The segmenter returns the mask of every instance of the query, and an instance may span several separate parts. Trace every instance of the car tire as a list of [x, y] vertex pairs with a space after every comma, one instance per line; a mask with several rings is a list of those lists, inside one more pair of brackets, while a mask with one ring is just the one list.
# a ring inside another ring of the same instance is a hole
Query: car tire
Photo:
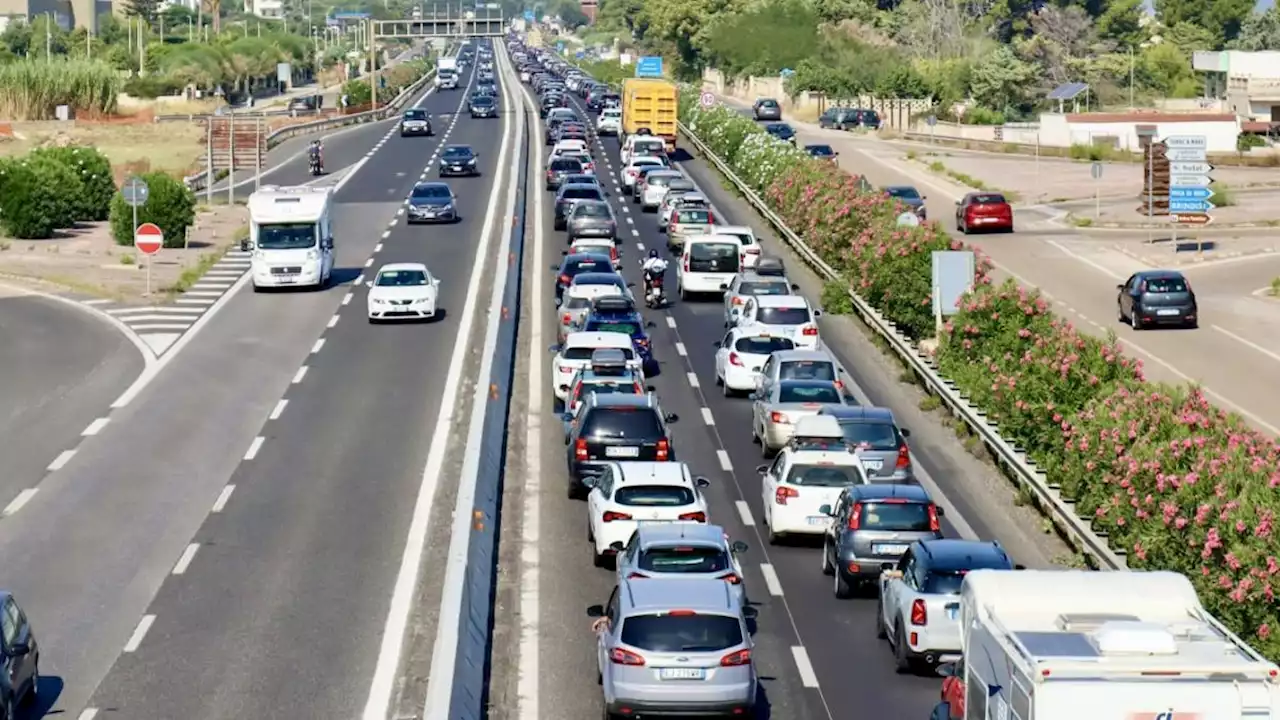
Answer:
[[1134, 331], [1141, 331], [1143, 328], [1138, 312], [1135, 311], [1130, 313], [1130, 325]]
[[821, 553], [821, 570], [823, 575], [829, 576], [833, 574], [835, 569], [829, 558], [830, 545], [829, 540], [824, 537], [823, 545]]
[[883, 606], [883, 599], [878, 597], [875, 618], [875, 627], [876, 637], [881, 640], [887, 640], [887, 630], [884, 623]]
[[727, 382], [722, 381], [721, 384], [723, 396], [726, 398], [732, 398], [737, 396], [737, 392], [728, 386]]
[[849, 599], [853, 594], [853, 588], [851, 583], [838, 570], [833, 573], [833, 594], [836, 599]]
[[895, 631], [895, 639], [892, 643], [894, 653], [895, 665], [895, 672], [899, 674], [905, 674], [910, 673], [913, 669], [913, 664], [911, 658], [906, 654], [905, 645], [903, 638], [904, 634], [900, 621], [896, 626]]
[[1128, 324], [1129, 320], [1127, 316], [1124, 314], [1122, 306], [1118, 300], [1117, 302], [1117, 318], [1119, 323], [1124, 324]]
[[775, 546], [781, 543], [783, 539], [783, 535], [775, 532], [772, 525], [771, 521], [766, 521], [767, 531], [767, 541], [770, 546]]
[[1193, 320], [1186, 324], [1186, 329], [1198, 329], [1199, 325], [1198, 326], [1198, 321]]
[[593, 563], [594, 567], [602, 569], [612, 569], [612, 563], [610, 560], [610, 556], [597, 553], [595, 553], [593, 548]]

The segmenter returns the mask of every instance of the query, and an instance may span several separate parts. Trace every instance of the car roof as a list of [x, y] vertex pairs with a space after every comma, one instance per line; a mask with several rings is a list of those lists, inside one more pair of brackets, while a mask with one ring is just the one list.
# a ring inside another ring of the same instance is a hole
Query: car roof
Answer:
[[723, 234], [751, 234], [754, 238], [754, 232], [750, 227], [742, 225], [721, 225], [716, 227], [716, 228], [712, 235]]
[[843, 422], [865, 422], [896, 424], [892, 411], [888, 408], [875, 406], [842, 406], [838, 407], [824, 407], [819, 413], [831, 415]]
[[[576, 275], [574, 279], [576, 283], [582, 281], [580, 284], [604, 284], [619, 285], [623, 284], [623, 279], [617, 272], [594, 272], [588, 271]], [[610, 258], [608, 262], [613, 262]]]
[[739, 599], [732, 593], [730, 584], [717, 578], [686, 577], [680, 578], [667, 578], [660, 577], [632, 580], [622, 580], [618, 599], [622, 600], [624, 621], [626, 616], [667, 612], [671, 610], [690, 610], [707, 614], [738, 616], [741, 611]]
[[691, 485], [692, 476], [687, 465], [681, 462], [667, 462], [621, 462], [615, 463], [620, 471], [619, 481], [625, 484], [675, 485], [684, 486]]
[[[596, 408], [613, 408], [618, 407], [652, 409], [656, 410], [656, 405], [651, 392], [641, 395], [603, 394], [594, 394], [590, 396], [589, 405]], [[627, 336], [616, 333], [595, 333], [603, 335], [615, 335], [626, 340], [629, 348], [630, 340]]]
[[427, 271], [426, 265], [422, 263], [410, 262], [404, 262], [400, 263], [389, 263], [378, 269], [378, 274], [389, 271], [393, 272], [418, 270], [419, 271]]
[[632, 340], [628, 335], [614, 332], [594, 332], [580, 331], [569, 333], [566, 337], [564, 347], [611, 347], [632, 349]]
[[655, 546], [677, 543], [686, 543], [726, 547], [728, 543], [725, 531], [721, 526], [698, 523], [663, 523], [650, 525], [640, 525], [636, 531], [636, 539], [639, 546], [643, 549]]
[[1138, 271], [1135, 275], [1144, 279], [1180, 279], [1185, 280], [1185, 276], [1181, 272], [1174, 270], [1151, 269], [1147, 270]]
[[660, 165], [665, 164], [658, 157], [649, 155], [640, 155], [631, 158], [629, 164], [633, 165], [637, 164]]
[[742, 282], [771, 283], [787, 283], [787, 278], [778, 276], [771, 276], [761, 275], [752, 271], [739, 273], [739, 278]]
[[812, 350], [795, 349], [778, 351], [772, 354], [778, 362], [795, 362], [799, 361], [818, 362], [827, 362], [835, 364], [835, 360], [828, 354], [822, 351]]
[[998, 569], [1012, 565], [1009, 555], [998, 542], [960, 539], [940, 538], [917, 541], [920, 550], [927, 555], [931, 569], [946, 571], [966, 570], [981, 568]]
[[797, 295], [783, 295], [769, 296], [756, 296], [755, 299], [760, 307], [797, 308], [808, 307], [808, 302], [804, 297]]
[[830, 151], [834, 152], [833, 148], [828, 144], [809, 144], [804, 146], [804, 149], [808, 151]]
[[605, 263], [611, 266], [612, 258], [607, 254], [595, 252], [584, 252], [582, 253], [572, 253], [564, 257], [564, 262], [579, 262], [592, 261]]
[[917, 503], [928, 503], [933, 501], [927, 491], [919, 485], [904, 483], [875, 483], [871, 484], [849, 486], [848, 491], [859, 501], [870, 501], [894, 499]]
[[426, 182], [419, 182], [414, 184], [414, 189], [427, 188], [443, 188], [447, 190], [451, 190], [449, 184], [445, 182], [435, 181], [428, 181]]

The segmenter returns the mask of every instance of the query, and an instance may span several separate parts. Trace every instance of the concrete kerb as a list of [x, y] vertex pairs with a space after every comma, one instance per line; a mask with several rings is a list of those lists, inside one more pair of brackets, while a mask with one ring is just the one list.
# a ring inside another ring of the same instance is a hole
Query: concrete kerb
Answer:
[[1157, 258], [1128, 248], [1118, 244], [1112, 244], [1111, 249], [1140, 263], [1144, 266], [1152, 268], [1171, 265], [1207, 263], [1239, 258], [1269, 256], [1280, 253], [1280, 249], [1272, 248], [1227, 252], [1211, 251], [1207, 254], [1203, 252], [1174, 252]]

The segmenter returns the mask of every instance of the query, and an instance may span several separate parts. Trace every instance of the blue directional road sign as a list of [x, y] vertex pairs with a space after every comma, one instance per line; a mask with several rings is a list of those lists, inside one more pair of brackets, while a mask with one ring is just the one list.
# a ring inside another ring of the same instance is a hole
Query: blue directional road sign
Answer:
[[525, 10], [523, 16], [526, 22], [535, 22], [535, 13], [531, 10]]
[[563, 52], [565, 48], [565, 44], [562, 40], [561, 42], [557, 42], [556, 48], [558, 52], [563, 53]]
[[661, 77], [663, 74], [663, 62], [661, 57], [649, 56], [651, 57], [640, 57], [636, 63], [635, 72], [635, 77], [639, 78], [644, 77]]
[[584, 58], [585, 56], [585, 52], [580, 50], [575, 52], [575, 58], [580, 60]]
[[1171, 201], [1179, 200], [1196, 201], [1208, 201], [1214, 194], [1213, 190], [1208, 187], [1192, 186], [1175, 186], [1170, 188], [1169, 196]]
[[1177, 200], [1171, 199], [1169, 203], [1169, 212], [1174, 213], [1207, 213], [1216, 208], [1212, 203], [1204, 200]]

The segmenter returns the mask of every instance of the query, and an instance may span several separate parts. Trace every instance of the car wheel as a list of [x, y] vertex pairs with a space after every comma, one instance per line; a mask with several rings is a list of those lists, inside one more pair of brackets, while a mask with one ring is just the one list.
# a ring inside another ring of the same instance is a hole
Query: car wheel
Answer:
[[775, 532], [771, 522], [771, 518], [767, 518], [766, 524], [767, 528], [767, 543], [772, 546], [777, 545], [781, 542], [783, 536], [780, 534]]
[[823, 546], [821, 554], [821, 570], [823, 575], [832, 575], [834, 572], [834, 567], [830, 560], [830, 544], [828, 539], [824, 538]]
[[833, 595], [838, 599], [848, 599], [853, 595], [851, 583], [844, 577], [843, 573], [836, 570], [833, 574]]
[[1198, 329], [1198, 321], [1194, 320], [1187, 323], [1186, 326], [1189, 329]]
[[727, 382], [721, 382], [722, 392], [724, 397], [729, 398], [735, 397], [737, 393], [727, 385]]
[[1130, 313], [1130, 322], [1131, 326], [1134, 331], [1141, 331], [1143, 328], [1139, 317], [1139, 313], [1135, 310]]
[[884, 624], [883, 611], [883, 600], [878, 598], [875, 619], [875, 629], [877, 638], [883, 640], [887, 639], [887, 632]]
[[894, 652], [895, 664], [895, 671], [899, 674], [904, 674], [912, 671], [912, 662], [906, 651], [906, 646], [903, 641], [904, 635], [900, 621], [895, 627], [895, 641], [892, 643]]
[[1117, 302], [1117, 312], [1118, 322], [1122, 324], [1128, 324], [1128, 319], [1124, 313], [1122, 306], [1118, 300]]

